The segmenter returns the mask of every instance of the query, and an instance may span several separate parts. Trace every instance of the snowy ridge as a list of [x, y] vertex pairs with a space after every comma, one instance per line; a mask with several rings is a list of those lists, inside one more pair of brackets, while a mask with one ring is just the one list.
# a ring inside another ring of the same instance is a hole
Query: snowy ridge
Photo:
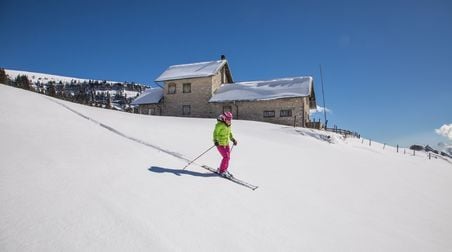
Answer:
[[[38, 83], [42, 85], [43, 84], [47, 84], [51, 82], [57, 84], [61, 83], [65, 85], [72, 84], [79, 84], [93, 82], [98, 82], [102, 84], [104, 83], [104, 81], [88, 79], [75, 78], [71, 77], [47, 74], [34, 72], [13, 70], [5, 69], [5, 73], [6, 73], [9, 79], [14, 80], [17, 76], [21, 75], [25, 75], [30, 81], [34, 85], [34, 89], [38, 90], [42, 90], [44, 88], [37, 88]], [[96, 95], [107, 94], [107, 93], [111, 96], [120, 95], [129, 98], [137, 97], [141, 93], [137, 91], [127, 90], [125, 88], [119, 89], [96, 89], [95, 92]], [[124, 86], [125, 82], [107, 81], [105, 83], [109, 84], [109, 85], [120, 84]], [[117, 110], [124, 110], [125, 106], [124, 105], [112, 104]], [[134, 85], [144, 86], [144, 85], [136, 83]], [[73, 90], [68, 92], [74, 95]]]
[[[85, 81], [88, 83], [89, 79], [76, 78], [72, 77], [63, 76], [48, 74], [33, 72], [26, 71], [14, 70], [5, 69], [5, 73], [7, 74], [10, 79], [14, 79], [19, 75], [23, 75], [27, 76], [32, 83], [35, 83], [39, 82], [45, 84], [50, 82], [54, 82], [57, 83], [61, 81], [61, 82], [66, 83], [71, 83], [71, 81], [75, 81], [77, 83], [81, 83]], [[107, 83], [116, 83], [111, 81], [110, 81]]]
[[[63, 83], [70, 83], [74, 81], [77, 85], [84, 82], [95, 81], [97, 80], [79, 78], [64, 76], [48, 74], [35, 72], [16, 70], [5, 69], [5, 73], [7, 74], [10, 79], [14, 79], [19, 75], [23, 75], [27, 76], [29, 80], [33, 83], [35, 83], [39, 82], [43, 84], [48, 84], [46, 83], [52, 82], [59, 83], [60, 81]], [[109, 84], [122, 83], [124, 82], [116, 81], [107, 81], [105, 82]], [[103, 82], [103, 80], [98, 80], [96, 81]], [[138, 83], [137, 83], [137, 85], [143, 85]]]
[[[233, 174], [259, 184], [257, 191], [247, 190], [194, 165], [182, 171], [187, 162], [212, 146], [211, 135], [216, 119], [202, 119], [148, 116], [118, 112], [61, 101], [28, 91], [0, 85], [0, 187], [0, 248], [5, 251], [296, 251], [446, 251], [452, 250], [452, 203], [449, 198], [452, 187], [452, 166], [443, 160], [429, 159], [424, 155], [405, 155], [379, 143], [363, 144], [360, 139], [346, 138], [334, 134], [251, 121], [233, 121], [233, 131], [238, 143], [231, 155], [230, 169]], [[196, 162], [214, 167], [220, 162], [219, 154], [213, 149]]]

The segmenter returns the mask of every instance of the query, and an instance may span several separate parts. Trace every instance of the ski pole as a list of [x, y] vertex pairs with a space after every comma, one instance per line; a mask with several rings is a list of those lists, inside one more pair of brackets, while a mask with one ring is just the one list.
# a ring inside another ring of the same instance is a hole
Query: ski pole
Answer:
[[201, 154], [193, 160], [188, 163], [183, 169], [184, 170], [195, 161], [202, 156], [216, 146], [214, 145], [208, 149]]

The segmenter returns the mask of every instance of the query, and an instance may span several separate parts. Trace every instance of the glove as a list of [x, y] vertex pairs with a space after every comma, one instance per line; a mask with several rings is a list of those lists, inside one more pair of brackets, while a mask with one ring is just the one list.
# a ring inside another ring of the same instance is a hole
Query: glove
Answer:
[[215, 146], [219, 146], [219, 142], [215, 140], [214, 142]]
[[237, 145], [237, 141], [233, 138], [231, 139], [234, 145]]

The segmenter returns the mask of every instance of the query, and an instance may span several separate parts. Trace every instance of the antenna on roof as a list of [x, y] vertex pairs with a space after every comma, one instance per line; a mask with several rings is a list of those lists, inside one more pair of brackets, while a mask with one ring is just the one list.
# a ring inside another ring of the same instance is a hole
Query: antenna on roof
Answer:
[[320, 71], [321, 79], [322, 89], [323, 105], [325, 125], [325, 129], [327, 129], [327, 121], [328, 123], [326, 116], [326, 109], [325, 100], [324, 91], [323, 76], [322, 67], [320, 63]]

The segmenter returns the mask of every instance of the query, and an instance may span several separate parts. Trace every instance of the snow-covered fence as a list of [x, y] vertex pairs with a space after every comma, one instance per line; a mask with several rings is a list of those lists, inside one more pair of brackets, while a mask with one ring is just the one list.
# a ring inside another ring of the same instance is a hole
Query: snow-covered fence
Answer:
[[[310, 122], [306, 122], [305, 126], [308, 128], [319, 129], [321, 129], [323, 126], [320, 121], [320, 118], [319, 121], [315, 121], [315, 120]], [[294, 128], [296, 124], [296, 117], [295, 115], [294, 122]]]
[[[416, 145], [409, 148], [403, 148], [403, 154], [408, 155], [412, 157], [424, 157], [422, 153], [425, 153], [425, 157], [429, 159], [429, 160], [434, 159], [442, 159], [452, 164], [452, 160], [451, 156], [448, 156], [447, 153], [441, 152], [434, 149], [427, 145], [426, 147]], [[385, 152], [388, 151], [394, 151], [397, 153], [402, 153], [400, 145], [392, 146], [385, 143], [381, 143], [376, 142], [372, 145], [372, 140], [370, 139], [361, 138], [361, 141], [358, 141], [363, 145], [368, 145], [368, 147], [366, 148], [379, 149]], [[407, 149], [413, 152], [407, 152]]]
[[348, 130], [338, 128], [335, 124], [334, 127], [335, 128], [326, 128], [326, 131], [328, 131], [336, 133], [343, 135], [345, 136], [343, 137], [347, 137], [349, 136], [353, 137], [360, 138], [360, 134], [357, 132], [355, 132]]

